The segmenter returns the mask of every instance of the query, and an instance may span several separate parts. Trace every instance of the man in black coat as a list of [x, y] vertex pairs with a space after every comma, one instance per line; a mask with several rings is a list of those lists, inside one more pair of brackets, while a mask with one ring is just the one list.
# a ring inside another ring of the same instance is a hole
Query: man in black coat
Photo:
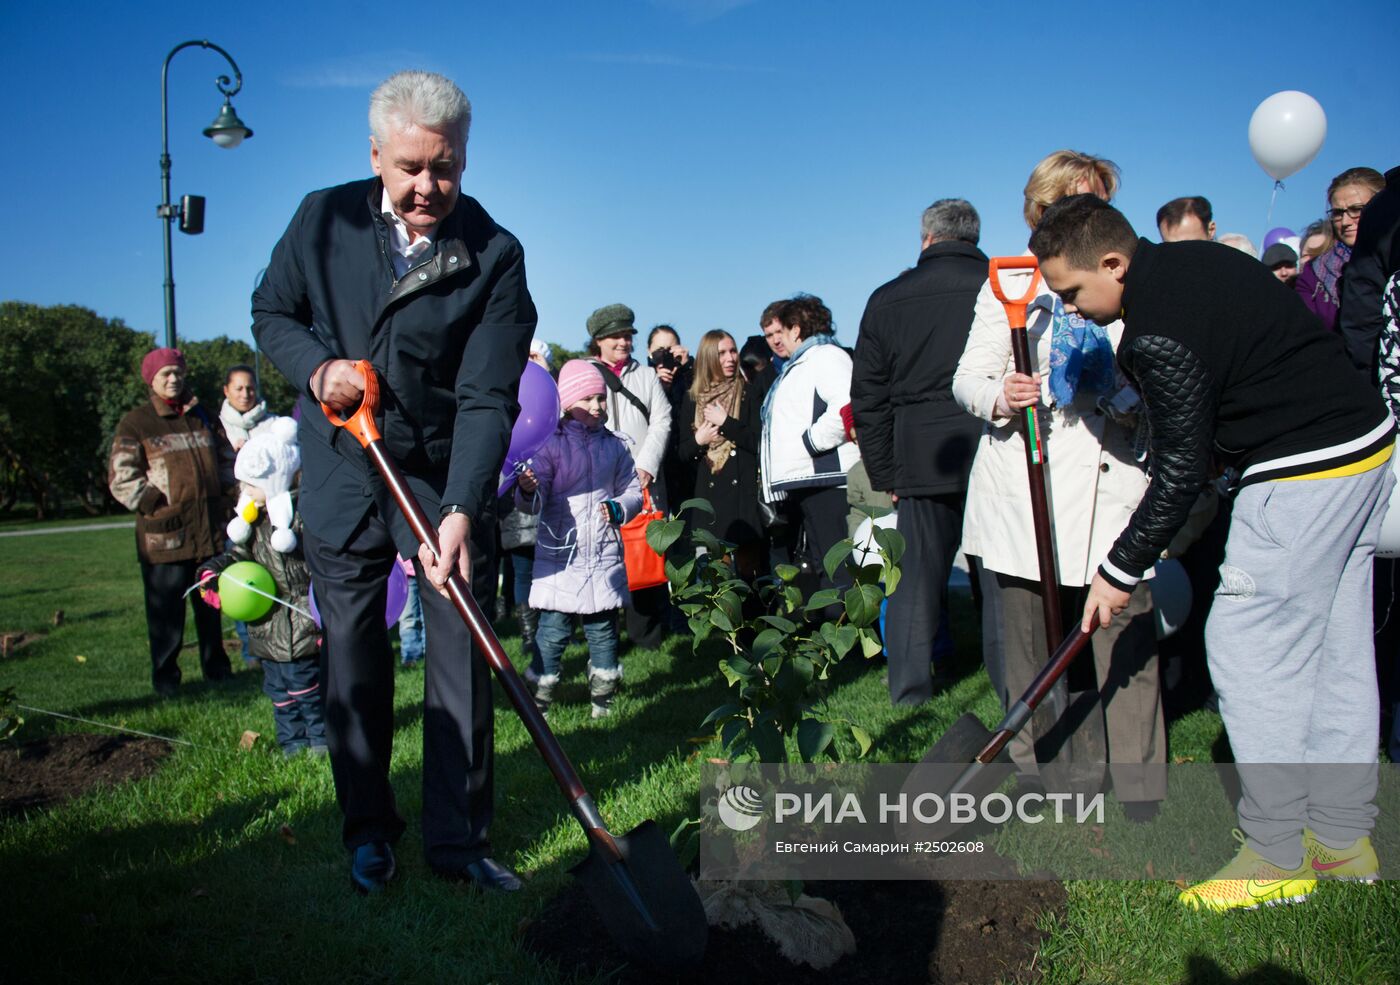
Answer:
[[931, 655], [942, 612], [946, 606], [948, 577], [960, 539], [968, 474], [982, 425], [954, 401], [950, 386], [972, 322], [975, 299], [988, 274], [988, 258], [977, 248], [981, 220], [972, 205], [959, 198], [935, 201], [923, 214], [922, 252], [917, 265], [875, 291], [867, 304], [855, 349], [851, 393], [856, 435], [872, 488], [897, 496], [898, 528], [908, 545], [901, 566], [901, 582], [888, 602], [885, 639], [893, 704], [917, 704], [932, 698]]
[[[307, 558], [325, 631], [324, 684], [330, 755], [355, 890], [380, 892], [396, 873], [391, 845], [404, 831], [388, 776], [393, 735], [393, 664], [384, 610], [389, 576], [400, 555], [416, 556], [422, 595], [428, 641], [423, 724], [423, 844], [429, 867], [439, 875], [496, 889], [519, 889], [517, 877], [491, 859], [486, 831], [492, 814], [492, 710], [489, 671], [442, 587], [454, 569], [466, 579], [489, 568], [491, 503], [518, 405], [517, 391], [537, 317], [526, 283], [522, 246], [471, 198], [459, 195], [471, 106], [455, 83], [434, 73], [402, 72], [385, 81], [370, 98], [371, 164], [377, 177], [310, 193], [279, 242], [253, 298], [254, 336], [283, 373], [301, 390], [302, 512]], [[348, 415], [362, 400], [362, 380], [352, 361], [369, 359], [380, 378], [383, 441], [426, 513], [439, 517], [440, 560], [419, 545], [379, 476], [356, 441], [329, 424], [318, 404]]]

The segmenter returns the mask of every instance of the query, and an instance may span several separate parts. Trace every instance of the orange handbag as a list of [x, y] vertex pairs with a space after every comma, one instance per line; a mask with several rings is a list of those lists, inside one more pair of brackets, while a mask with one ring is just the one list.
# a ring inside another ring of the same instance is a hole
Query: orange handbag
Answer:
[[654, 508], [649, 490], [644, 488], [642, 511], [620, 528], [629, 590], [636, 591], [666, 584], [668, 580], [665, 573], [663, 557], [655, 552], [646, 542], [646, 528], [653, 520], [665, 520], [664, 512]]

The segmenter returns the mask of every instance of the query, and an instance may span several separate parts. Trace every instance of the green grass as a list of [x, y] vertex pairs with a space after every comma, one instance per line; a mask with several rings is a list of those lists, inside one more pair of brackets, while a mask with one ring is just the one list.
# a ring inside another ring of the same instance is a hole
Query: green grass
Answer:
[[[394, 786], [409, 828], [399, 847], [401, 877], [387, 898], [369, 901], [351, 895], [329, 768], [320, 760], [285, 761], [267, 737], [246, 753], [237, 744], [245, 729], [271, 736], [271, 712], [256, 674], [241, 672], [224, 685], [203, 684], [192, 648], [181, 655], [187, 683], [176, 701], [157, 702], [151, 695], [141, 592], [129, 529], [0, 539], [0, 630], [47, 634], [0, 665], [0, 686], [14, 686], [24, 704], [186, 740], [153, 777], [0, 825], [0, 980], [20, 982], [545, 982], [590, 980], [533, 960], [517, 945], [520, 923], [536, 916], [583, 853], [583, 841], [527, 737], [501, 697], [497, 702], [497, 807], [493, 838], [498, 856], [530, 878], [525, 893], [490, 899], [428, 877], [419, 845], [422, 673], [397, 674]], [[1049, 982], [1400, 982], [1400, 885], [1323, 886], [1307, 905], [1220, 917], [1188, 913], [1175, 904], [1175, 886], [1161, 881], [1069, 883], [1067, 909], [1043, 917], [1050, 935], [1038, 962]], [[627, 686], [606, 724], [588, 719], [581, 646], [566, 656], [566, 686], [551, 722], [612, 825], [622, 831], [650, 816], [667, 829], [696, 810], [700, 758], [717, 750], [687, 741], [723, 693], [712, 657], [673, 639], [661, 653], [627, 653]], [[877, 668], [842, 675], [833, 710], [868, 726], [881, 761], [916, 759], [968, 707], [990, 722], [998, 718], [996, 701], [978, 670], [920, 709], [892, 709]], [[1173, 725], [1173, 753], [1206, 760], [1221, 728], [1217, 717], [1202, 712]], [[18, 740], [93, 728], [30, 712]], [[972, 614], [959, 608], [955, 626], [964, 654], [977, 653]], [[57, 608], [67, 613], [62, 627], [50, 625]]]

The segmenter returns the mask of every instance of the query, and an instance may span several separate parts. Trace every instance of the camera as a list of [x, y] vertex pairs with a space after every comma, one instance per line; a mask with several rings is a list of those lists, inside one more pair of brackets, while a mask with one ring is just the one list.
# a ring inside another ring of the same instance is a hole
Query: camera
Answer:
[[650, 365], [654, 368], [663, 368], [674, 370], [678, 367], [679, 362], [669, 348], [665, 347], [661, 347], [650, 354], [649, 361]]

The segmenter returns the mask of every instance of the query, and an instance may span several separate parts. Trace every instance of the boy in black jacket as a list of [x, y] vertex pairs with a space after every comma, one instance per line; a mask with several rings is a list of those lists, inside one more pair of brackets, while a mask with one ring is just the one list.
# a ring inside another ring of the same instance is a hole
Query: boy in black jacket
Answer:
[[1093, 579], [1083, 618], [1085, 629], [1126, 606], [1129, 592], [1177, 532], [1216, 461], [1241, 473], [1217, 598], [1207, 625], [1208, 660], [1235, 757], [1242, 764], [1357, 764], [1350, 768], [1242, 767], [1239, 818], [1246, 842], [1229, 866], [1179, 896], [1185, 905], [1220, 910], [1305, 899], [1319, 876], [1373, 879], [1378, 867], [1368, 836], [1374, 822], [1379, 707], [1371, 655], [1371, 563], [1390, 490], [1394, 423], [1378, 396], [1354, 371], [1335, 335], [1320, 332], [1296, 297], [1259, 262], [1217, 244], [1192, 242], [1157, 245], [1138, 239], [1122, 213], [1090, 194], [1064, 199], [1047, 211], [1030, 242], [1048, 285], [1060, 294], [1067, 309], [1102, 323], [1122, 316], [1125, 326], [1117, 357], [1144, 399], [1152, 436], [1152, 485]]

